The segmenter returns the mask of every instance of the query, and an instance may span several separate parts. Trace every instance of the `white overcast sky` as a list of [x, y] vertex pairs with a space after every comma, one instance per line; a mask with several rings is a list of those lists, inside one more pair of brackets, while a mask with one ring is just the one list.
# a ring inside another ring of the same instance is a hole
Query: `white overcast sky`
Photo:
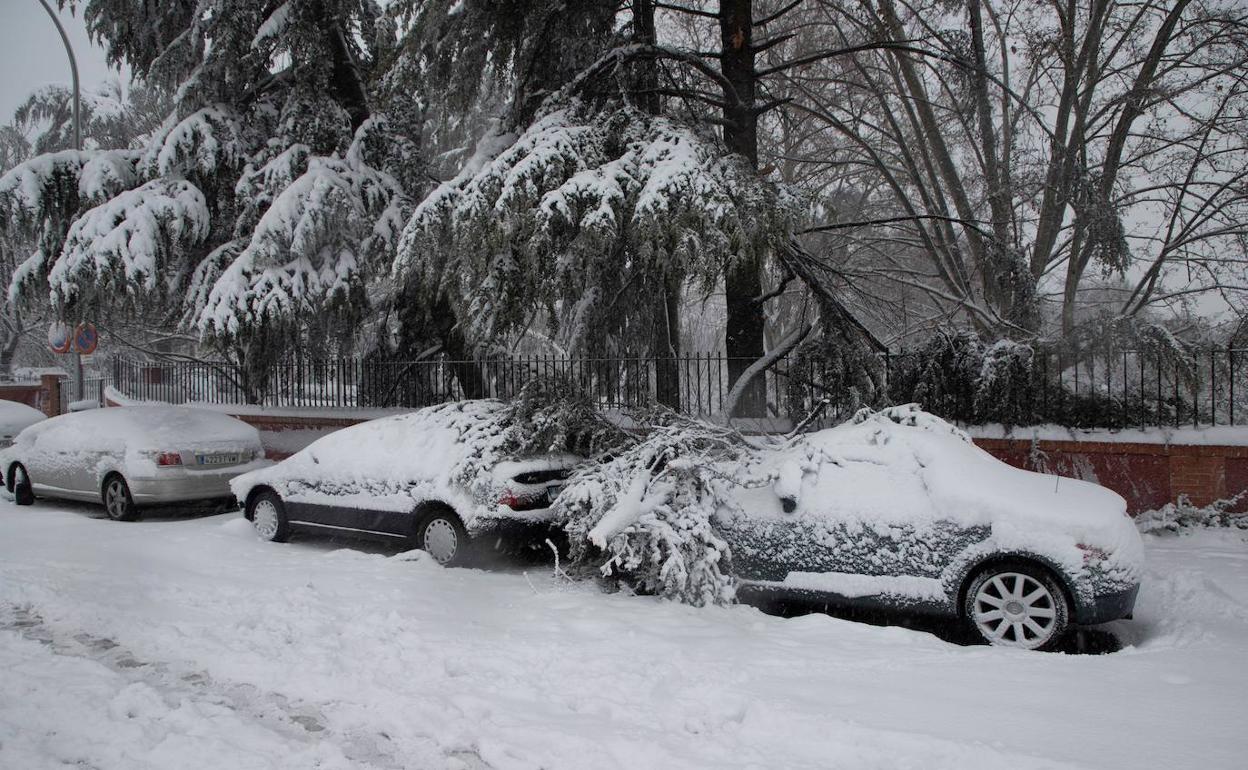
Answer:
[[[51, 84], [69, 84], [71, 80], [69, 63], [56, 28], [38, 0], [0, 0], [0, 123], [9, 123], [15, 109], [34, 89]], [[77, 17], [64, 10], [59, 13], [77, 58], [83, 91], [89, 90], [110, 78], [120, 77], [117, 72], [109, 70], [102, 50], [89, 42], [80, 9]]]

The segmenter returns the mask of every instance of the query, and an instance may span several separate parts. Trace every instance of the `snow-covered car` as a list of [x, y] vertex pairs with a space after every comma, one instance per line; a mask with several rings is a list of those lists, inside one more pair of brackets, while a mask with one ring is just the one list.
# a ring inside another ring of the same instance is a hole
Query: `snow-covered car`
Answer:
[[441, 405], [354, 425], [325, 436], [273, 467], [239, 476], [230, 484], [259, 536], [269, 541], [284, 542], [294, 529], [403, 543], [427, 552], [438, 562], [450, 566], [463, 564], [471, 552], [472, 541], [487, 533], [545, 530], [551, 515], [550, 507], [573, 467], [583, 459], [567, 453], [514, 458], [505, 453], [502, 438], [508, 427], [500, 422], [505, 406], [498, 401], [480, 400]]
[[28, 426], [46, 419], [46, 414], [23, 403], [7, 400], [0, 400], [0, 449], [10, 446], [17, 435]]
[[142, 506], [186, 502], [230, 500], [229, 481], [238, 474], [268, 466], [257, 429], [237, 419], [213, 411], [171, 406], [129, 406], [84, 411], [54, 417], [27, 427], [0, 456], [6, 486], [18, 504], [27, 505], [42, 497], [102, 503], [110, 519], [128, 521], [138, 518]]
[[1092, 625], [1131, 616], [1144, 561], [1142, 541], [1119, 495], [1096, 484], [1018, 469], [996, 460], [954, 427], [913, 407], [899, 407], [807, 436], [756, 457], [751, 476], [771, 480], [770, 485], [733, 487], [715, 520], [731, 549], [733, 569], [745, 593], [811, 597], [830, 604], [906, 610], [963, 619], [971, 630], [992, 644], [1035, 649], [1053, 646], [1069, 624]]

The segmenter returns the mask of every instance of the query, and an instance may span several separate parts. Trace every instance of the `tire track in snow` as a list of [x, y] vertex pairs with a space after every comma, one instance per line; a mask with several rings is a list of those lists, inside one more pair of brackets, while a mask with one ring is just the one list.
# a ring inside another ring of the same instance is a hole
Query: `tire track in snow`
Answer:
[[[13, 631], [26, 639], [44, 644], [53, 654], [88, 659], [118, 674], [130, 684], [141, 683], [151, 688], [172, 706], [182, 699], [209, 703], [229, 709], [288, 740], [309, 743], [325, 740], [333, 742], [347, 759], [366, 768], [389, 770], [428, 766], [422, 759], [405, 755], [385, 732], [339, 731], [332, 728], [322, 710], [314, 704], [292, 700], [280, 693], [264, 691], [250, 684], [217, 681], [204, 671], [176, 672], [168, 664], [141, 659], [113, 640], [85, 632], [61, 633], [50, 627], [32, 606], [0, 605], [0, 631]], [[443, 752], [432, 739], [426, 739], [428, 744], [420, 754], [441, 758], [450, 767], [460, 770], [489, 770], [491, 766], [474, 751]]]

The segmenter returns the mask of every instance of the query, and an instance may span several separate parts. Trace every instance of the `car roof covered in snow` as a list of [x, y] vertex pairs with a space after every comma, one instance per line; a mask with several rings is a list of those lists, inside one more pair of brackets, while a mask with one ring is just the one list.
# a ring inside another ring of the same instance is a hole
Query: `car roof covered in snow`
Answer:
[[8, 436], [14, 435], [30, 425], [46, 419], [46, 414], [21, 402], [0, 399], [0, 434]]
[[175, 451], [214, 448], [241, 447], [252, 448], [260, 446], [259, 434], [255, 428], [233, 417], [212, 411], [175, 406], [149, 406], [145, 405], [96, 409], [53, 417], [33, 426], [22, 433], [17, 442], [20, 447], [48, 451]]

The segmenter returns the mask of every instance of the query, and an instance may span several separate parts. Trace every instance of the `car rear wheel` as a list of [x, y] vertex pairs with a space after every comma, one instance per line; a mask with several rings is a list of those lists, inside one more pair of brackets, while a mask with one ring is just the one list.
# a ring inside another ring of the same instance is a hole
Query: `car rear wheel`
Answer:
[[250, 509], [247, 514], [251, 520], [256, 533], [261, 539], [272, 542], [285, 542], [289, 536], [289, 526], [282, 501], [278, 495], [274, 492], [266, 490], [259, 493], [252, 498]]
[[463, 566], [468, 562], [470, 538], [458, 516], [449, 508], [439, 507], [425, 517], [418, 528], [417, 541], [418, 547], [428, 553], [435, 561], [444, 566]]
[[10, 473], [10, 486], [16, 505], [28, 506], [33, 504], [35, 499], [29, 476], [23, 465], [15, 463]]
[[103, 501], [106, 512], [109, 518], [116, 521], [133, 521], [138, 518], [138, 512], [125, 479], [120, 474], [112, 474], [105, 481], [103, 491]]
[[1031, 649], [1049, 649], [1056, 643], [1067, 629], [1069, 613], [1068, 602], [1059, 584], [1047, 571], [1027, 563], [1019, 561], [994, 565], [980, 572], [968, 587], [964, 611], [969, 626], [977, 636], [992, 645]]

